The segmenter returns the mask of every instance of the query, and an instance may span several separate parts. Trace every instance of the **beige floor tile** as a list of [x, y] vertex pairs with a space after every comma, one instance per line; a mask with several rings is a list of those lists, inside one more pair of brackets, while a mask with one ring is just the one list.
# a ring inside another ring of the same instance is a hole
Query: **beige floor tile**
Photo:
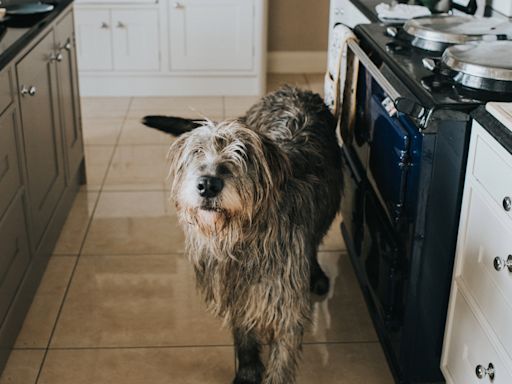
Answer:
[[184, 235], [179, 226], [175, 210], [168, 201], [168, 191], [146, 191], [142, 192], [103, 192], [100, 196], [98, 203], [84, 246], [83, 254], [145, 254], [182, 252], [184, 245]]
[[121, 145], [116, 147], [104, 185], [103, 190], [118, 190], [122, 191], [131, 190], [161, 190], [169, 188], [169, 182], [168, 178], [169, 170], [169, 164], [167, 157], [169, 149], [168, 145]]
[[378, 339], [352, 267], [348, 255], [338, 251], [339, 252], [320, 252], [318, 257], [320, 263], [330, 280], [330, 291], [324, 298], [313, 297], [313, 304], [312, 321], [305, 335], [304, 342], [358, 342], [377, 341]]
[[228, 96], [224, 98], [225, 108], [225, 118], [227, 119], [236, 118], [244, 115], [248, 109], [258, 101], [260, 100], [260, 97], [246, 96], [236, 97], [232, 96]]
[[114, 150], [114, 146], [85, 146], [86, 171], [87, 181], [87, 190], [99, 190], [101, 187], [105, 177]]
[[303, 88], [308, 88], [308, 83], [305, 75], [301, 74], [269, 74], [267, 78], [267, 92], [271, 92], [277, 89], [283, 85], [287, 84]]
[[343, 239], [341, 232], [340, 225], [342, 221], [341, 214], [338, 214], [335, 218], [332, 224], [330, 229], [324, 238], [319, 248], [323, 251], [342, 250], [346, 250], [346, 246]]
[[394, 382], [386, 362], [385, 357], [378, 343], [347, 343], [345, 344], [326, 344], [308, 345], [304, 346], [304, 350], [302, 362], [300, 363], [297, 384], [393, 384]]
[[0, 379], [0, 384], [35, 384], [44, 355], [45, 351], [43, 350], [13, 350], [11, 353]]
[[56, 328], [51, 347], [120, 347], [228, 345], [232, 343], [230, 333], [222, 327], [220, 320], [207, 312], [204, 305], [195, 288], [195, 282], [190, 262], [182, 255], [96, 256], [82, 257], [79, 262]]
[[117, 141], [124, 119], [124, 117], [116, 117], [112, 118], [83, 118], [83, 136], [85, 145], [115, 145]]
[[97, 192], [86, 191], [88, 189], [82, 189], [77, 195], [61, 232], [54, 250], [54, 254], [61, 255], [78, 255], [80, 248], [85, 237], [90, 220], [91, 220], [95, 205], [99, 195]]
[[140, 119], [144, 116], [150, 114], [156, 114], [171, 115], [190, 118], [201, 118], [206, 117], [214, 120], [220, 117], [222, 120], [223, 114], [223, 97], [187, 97], [138, 97], [134, 98], [128, 114], [128, 118], [133, 118]]
[[23, 324], [22, 329], [16, 341], [15, 348], [46, 348], [49, 342], [50, 336], [56, 321], [60, 307], [76, 261], [76, 257], [52, 256], [50, 260], [42, 280]]
[[140, 118], [132, 118], [126, 120], [123, 126], [121, 134], [119, 138], [119, 145], [133, 144], [136, 145], [140, 144], [145, 145], [151, 144], [162, 145], [169, 145], [174, 141], [174, 137], [170, 135], [143, 125]]
[[81, 97], [81, 110], [83, 118], [97, 118], [104, 117], [108, 118], [119, 117], [125, 117], [131, 101], [131, 97]]
[[49, 352], [38, 384], [168, 384], [172, 383], [181, 384], [209, 384], [230, 383], [234, 376], [234, 364], [233, 351], [231, 347], [216, 347], [214, 348], [118, 349], [106, 350], [53, 350]]
[[306, 74], [306, 77], [308, 85], [308, 89], [309, 89], [319, 94], [323, 97], [324, 93], [324, 74]]

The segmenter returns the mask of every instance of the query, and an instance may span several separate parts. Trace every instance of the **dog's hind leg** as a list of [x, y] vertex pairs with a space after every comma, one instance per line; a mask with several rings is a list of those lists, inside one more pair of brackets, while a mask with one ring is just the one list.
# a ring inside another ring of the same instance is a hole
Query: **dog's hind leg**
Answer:
[[312, 249], [307, 253], [309, 254], [310, 272], [310, 291], [315, 294], [320, 295], [324, 295], [328, 293], [329, 289], [329, 280], [328, 278], [321, 268], [318, 262], [317, 249]]
[[247, 331], [236, 328], [233, 331], [234, 337], [237, 360], [238, 365], [235, 378], [232, 384], [260, 384], [263, 376], [264, 368], [260, 358], [260, 343], [253, 331]]
[[286, 333], [275, 337], [270, 346], [270, 354], [265, 376], [262, 384], [291, 384], [295, 383], [295, 376], [297, 367], [301, 354], [301, 346], [303, 334], [303, 327], [297, 327], [297, 328]]

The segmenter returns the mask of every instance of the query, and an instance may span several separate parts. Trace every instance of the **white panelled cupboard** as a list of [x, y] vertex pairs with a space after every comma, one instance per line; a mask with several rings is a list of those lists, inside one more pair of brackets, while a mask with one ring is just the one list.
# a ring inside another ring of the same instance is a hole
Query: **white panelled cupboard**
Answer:
[[478, 122], [474, 121], [472, 131], [468, 160], [451, 294], [442, 357], [442, 370], [448, 384], [512, 384], [512, 327], [510, 321], [512, 315], [512, 155], [493, 138]]
[[76, 22], [79, 72], [82, 96], [218, 95], [259, 95], [264, 93], [266, 50], [266, 18], [267, 0], [128, 0], [122, 1], [76, 0]]

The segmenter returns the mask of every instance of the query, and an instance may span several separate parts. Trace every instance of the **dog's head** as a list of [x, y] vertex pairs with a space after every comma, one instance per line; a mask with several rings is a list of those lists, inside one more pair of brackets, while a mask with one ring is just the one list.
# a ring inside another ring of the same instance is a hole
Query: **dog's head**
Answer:
[[171, 172], [171, 196], [175, 203], [182, 223], [207, 236], [215, 235], [221, 237], [231, 230], [242, 231], [244, 226], [249, 225], [262, 209], [271, 207], [279, 197], [283, 184], [290, 173], [290, 167], [287, 158], [283, 154], [280, 148], [263, 135], [247, 128], [239, 120], [215, 124], [210, 122], [178, 138], [170, 148]]

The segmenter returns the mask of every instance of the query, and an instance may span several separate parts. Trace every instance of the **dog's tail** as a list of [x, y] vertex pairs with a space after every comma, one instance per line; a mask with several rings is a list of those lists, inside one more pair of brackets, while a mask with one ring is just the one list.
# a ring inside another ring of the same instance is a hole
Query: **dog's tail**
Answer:
[[172, 135], [177, 136], [183, 134], [203, 125], [204, 122], [199, 120], [194, 120], [177, 117], [153, 115], [143, 117], [142, 122], [145, 125], [149, 127], [154, 128]]

